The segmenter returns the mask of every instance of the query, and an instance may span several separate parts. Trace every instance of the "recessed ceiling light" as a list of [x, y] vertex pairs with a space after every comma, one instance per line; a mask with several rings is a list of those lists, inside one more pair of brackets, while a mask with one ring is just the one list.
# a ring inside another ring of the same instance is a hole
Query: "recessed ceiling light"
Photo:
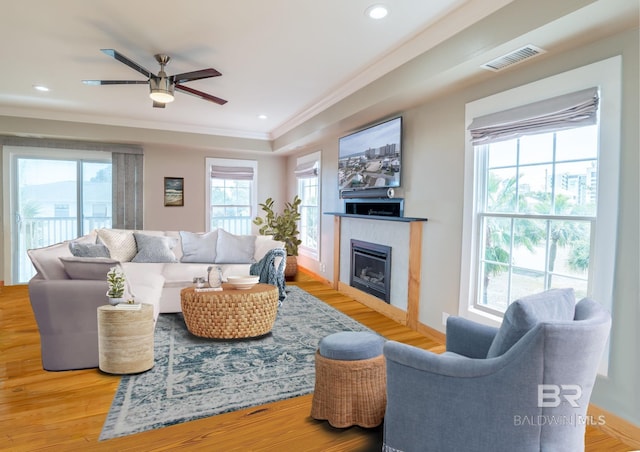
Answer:
[[258, 118], [263, 120], [267, 119], [267, 115], [264, 114], [260, 114], [259, 113]]
[[364, 13], [369, 17], [376, 20], [384, 18], [388, 15], [388, 10], [386, 6], [379, 4], [369, 6]]
[[41, 85], [33, 85], [33, 88], [39, 91], [44, 92], [48, 92], [49, 90], [49, 88], [45, 86]]

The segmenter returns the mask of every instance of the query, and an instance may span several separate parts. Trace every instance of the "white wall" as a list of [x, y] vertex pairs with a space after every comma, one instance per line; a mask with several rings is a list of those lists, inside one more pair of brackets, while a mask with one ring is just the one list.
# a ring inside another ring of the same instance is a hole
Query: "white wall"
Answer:
[[339, 280], [346, 285], [350, 285], [351, 269], [351, 239], [360, 240], [377, 244], [391, 247], [391, 270], [390, 293], [390, 304], [400, 309], [407, 310], [408, 303], [409, 249], [409, 237], [410, 223], [391, 221], [379, 221], [356, 218], [343, 217], [341, 221], [340, 254], [339, 258], [341, 262]]

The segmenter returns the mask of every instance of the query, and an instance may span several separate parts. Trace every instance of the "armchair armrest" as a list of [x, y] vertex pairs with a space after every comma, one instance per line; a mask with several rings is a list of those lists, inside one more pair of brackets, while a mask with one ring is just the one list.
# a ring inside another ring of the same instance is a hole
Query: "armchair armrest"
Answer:
[[477, 323], [461, 317], [452, 316], [447, 319], [446, 332], [446, 350], [452, 352], [471, 358], [485, 358], [498, 329]]

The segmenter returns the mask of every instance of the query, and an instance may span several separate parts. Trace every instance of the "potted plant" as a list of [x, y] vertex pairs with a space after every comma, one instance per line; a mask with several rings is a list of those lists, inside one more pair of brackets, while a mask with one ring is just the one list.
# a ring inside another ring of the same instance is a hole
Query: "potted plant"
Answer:
[[258, 232], [262, 235], [272, 235], [274, 240], [284, 242], [287, 255], [287, 261], [285, 269], [285, 277], [290, 278], [294, 276], [297, 272], [297, 264], [298, 246], [302, 243], [299, 237], [298, 222], [301, 217], [298, 209], [302, 201], [296, 194], [292, 202], [286, 203], [282, 213], [278, 213], [274, 211], [274, 200], [270, 197], [263, 203], [258, 204], [265, 213], [264, 217], [256, 217], [252, 222], [259, 227]]
[[106, 295], [109, 299], [109, 303], [112, 305], [116, 305], [124, 302], [125, 279], [125, 275], [119, 267], [111, 267], [107, 274], [108, 291]]

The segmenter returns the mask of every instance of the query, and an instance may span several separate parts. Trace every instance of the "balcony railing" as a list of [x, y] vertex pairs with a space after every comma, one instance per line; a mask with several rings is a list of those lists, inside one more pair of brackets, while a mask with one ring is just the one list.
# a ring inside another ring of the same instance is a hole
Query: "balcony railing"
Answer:
[[16, 277], [13, 283], [26, 283], [36, 272], [26, 252], [29, 249], [44, 247], [67, 240], [71, 240], [94, 229], [101, 228], [110, 228], [112, 224], [112, 217], [87, 217], [82, 220], [82, 233], [78, 235], [78, 219], [74, 217], [44, 217], [26, 218], [22, 217], [18, 225], [18, 256], [17, 271], [13, 272]]
[[251, 234], [251, 230], [252, 218], [247, 216], [238, 216], [234, 217], [219, 217], [211, 219], [211, 229], [212, 231], [218, 228], [221, 228], [230, 233], [238, 235], [247, 235]]

